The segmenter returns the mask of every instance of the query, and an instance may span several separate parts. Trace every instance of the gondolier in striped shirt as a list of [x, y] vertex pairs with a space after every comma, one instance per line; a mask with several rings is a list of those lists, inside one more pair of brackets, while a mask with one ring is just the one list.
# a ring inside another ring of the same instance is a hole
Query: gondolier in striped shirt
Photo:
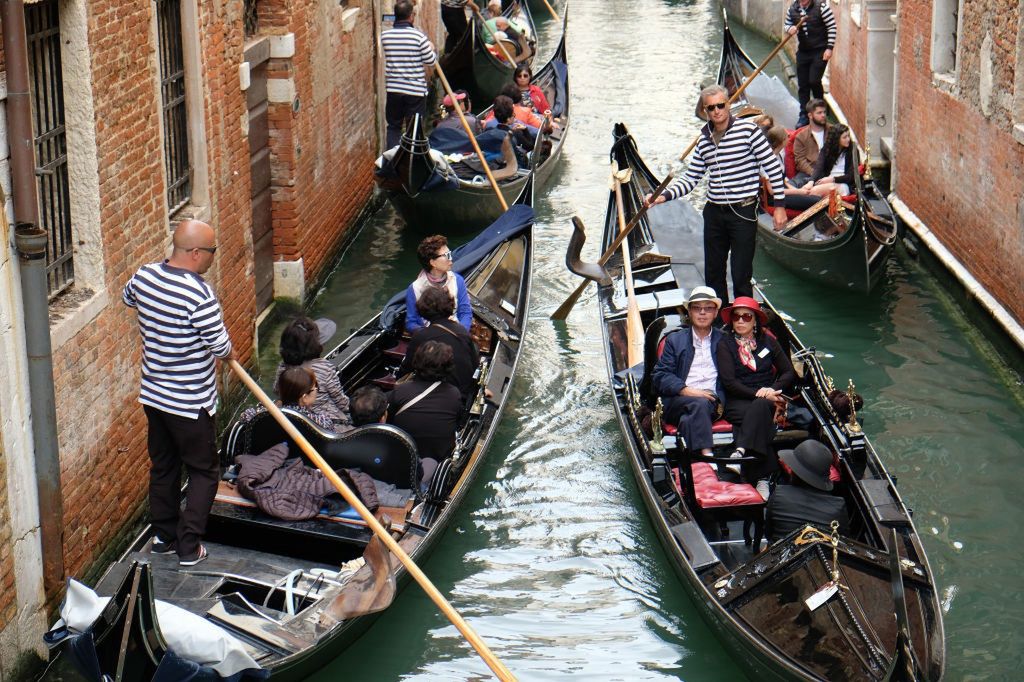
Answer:
[[762, 170], [770, 181], [775, 206], [773, 216], [776, 230], [786, 223], [784, 184], [784, 171], [778, 157], [772, 151], [765, 136], [751, 120], [736, 119], [730, 114], [727, 91], [718, 84], [705, 88], [701, 94], [701, 101], [710, 121], [704, 126], [694, 154], [684, 175], [673, 183], [653, 203], [681, 198], [692, 190], [706, 174], [709, 178], [707, 200], [703, 211], [704, 233], [705, 281], [723, 301], [729, 300], [726, 276], [727, 258], [732, 266], [733, 296], [752, 296], [752, 279], [756, 232], [757, 201]]
[[404, 121], [415, 114], [425, 116], [428, 84], [433, 78], [436, 59], [433, 46], [424, 33], [414, 27], [415, 11], [411, 0], [398, 0], [394, 6], [395, 19], [393, 28], [383, 31], [380, 39], [385, 61], [386, 95], [385, 111], [386, 129], [386, 148], [391, 149], [399, 144]]
[[[796, 61], [799, 107], [800, 112], [797, 127], [807, 126], [808, 120], [807, 105], [811, 97], [821, 99], [824, 95], [822, 80], [828, 62], [832, 56], [836, 35], [836, 22], [829, 5], [829, 0], [794, 0], [787, 12], [784, 30], [791, 35], [797, 35], [798, 41]], [[797, 26], [802, 18], [805, 20], [798, 30]]]
[[[216, 358], [234, 358], [232, 345], [224, 325], [218, 300], [201, 275], [211, 267], [216, 249], [214, 230], [206, 223], [190, 220], [182, 222], [173, 233], [173, 249], [170, 259], [142, 266], [123, 288], [123, 303], [136, 309], [143, 344], [141, 389], [138, 401], [143, 404], [148, 423], [148, 448], [151, 461], [149, 494], [154, 540], [152, 552], [167, 554], [177, 552], [180, 565], [191, 566], [206, 558], [206, 550], [200, 543], [215, 496], [220, 475], [213, 416], [217, 406]], [[181, 466], [185, 465], [188, 475], [185, 509], [180, 511]]]

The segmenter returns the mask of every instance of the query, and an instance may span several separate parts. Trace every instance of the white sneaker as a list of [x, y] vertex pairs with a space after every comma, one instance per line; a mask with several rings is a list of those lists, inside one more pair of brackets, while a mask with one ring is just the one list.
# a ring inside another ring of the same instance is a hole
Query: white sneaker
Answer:
[[[741, 474], [741, 464], [728, 464], [725, 468], [739, 475]], [[730, 456], [730, 458], [736, 459], [744, 457], [744, 453], [742, 453], [738, 450], [735, 450]]]
[[770, 498], [770, 485], [768, 479], [762, 479], [757, 482], [755, 488], [765, 502]]

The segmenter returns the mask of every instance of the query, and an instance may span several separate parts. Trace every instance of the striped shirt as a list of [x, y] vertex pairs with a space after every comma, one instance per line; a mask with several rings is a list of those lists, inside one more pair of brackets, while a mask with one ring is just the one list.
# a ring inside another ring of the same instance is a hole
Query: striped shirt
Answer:
[[798, 45], [800, 50], [816, 50], [833, 49], [836, 36], [836, 21], [830, 8], [828, 0], [824, 0], [817, 4], [813, 0], [806, 8], [802, 7], [799, 0], [795, 0], [787, 12], [784, 29], [787, 32], [799, 22], [802, 17], [808, 17], [799, 30]]
[[385, 60], [386, 92], [419, 96], [426, 96], [428, 89], [424, 67], [436, 63], [436, 58], [432, 45], [425, 35], [407, 21], [395, 22], [394, 27], [383, 32], [380, 38]]
[[143, 343], [140, 403], [179, 416], [196, 419], [203, 408], [211, 415], [215, 412], [217, 400], [215, 373], [215, 357], [225, 357], [231, 353], [232, 346], [223, 322], [219, 304], [209, 285], [196, 273], [171, 266], [165, 262], [143, 265], [124, 287], [122, 298], [125, 304], [136, 309]]
[[711, 134], [711, 122], [704, 126], [694, 154], [684, 175], [673, 182], [665, 192], [666, 199], [678, 199], [691, 191], [705, 175], [709, 175], [708, 192], [708, 201], [715, 204], [741, 203], [757, 197], [760, 187], [760, 173], [762, 169], [771, 182], [775, 207], [784, 205], [784, 170], [777, 156], [773, 154], [765, 136], [753, 121], [730, 118], [729, 126], [716, 146]]
[[447, 7], [454, 8], [465, 8], [467, 4], [467, 0], [441, 0], [440, 4]]

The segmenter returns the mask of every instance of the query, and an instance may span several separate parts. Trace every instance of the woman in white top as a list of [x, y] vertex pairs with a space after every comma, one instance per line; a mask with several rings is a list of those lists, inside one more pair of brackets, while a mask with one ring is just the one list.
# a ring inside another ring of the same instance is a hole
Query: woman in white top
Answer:
[[853, 159], [853, 150], [848, 126], [837, 124], [828, 128], [825, 137], [825, 141], [815, 166], [813, 177], [815, 185], [835, 184], [841, 195], [845, 196], [851, 193], [850, 189], [853, 184], [853, 173], [857, 172]]

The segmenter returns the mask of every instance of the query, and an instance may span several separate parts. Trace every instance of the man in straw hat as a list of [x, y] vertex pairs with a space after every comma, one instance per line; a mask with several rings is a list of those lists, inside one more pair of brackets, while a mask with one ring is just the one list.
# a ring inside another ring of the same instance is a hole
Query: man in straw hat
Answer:
[[688, 448], [710, 454], [713, 446], [712, 425], [717, 405], [723, 400], [723, 389], [718, 376], [716, 352], [724, 333], [712, 326], [722, 302], [713, 289], [706, 286], [697, 286], [691, 292], [687, 302], [690, 325], [670, 333], [665, 340], [664, 349], [653, 371], [652, 379], [654, 388], [663, 399], [665, 421], [676, 425]]
[[810, 523], [828, 530], [833, 520], [838, 521], [841, 534], [848, 532], [849, 518], [844, 498], [831, 494], [833, 487], [829, 472], [833, 461], [832, 452], [823, 444], [815, 440], [806, 440], [791, 450], [783, 450], [778, 453], [779, 458], [790, 472], [791, 483], [778, 485], [769, 500], [766, 510], [767, 535], [770, 542], [782, 537]]

